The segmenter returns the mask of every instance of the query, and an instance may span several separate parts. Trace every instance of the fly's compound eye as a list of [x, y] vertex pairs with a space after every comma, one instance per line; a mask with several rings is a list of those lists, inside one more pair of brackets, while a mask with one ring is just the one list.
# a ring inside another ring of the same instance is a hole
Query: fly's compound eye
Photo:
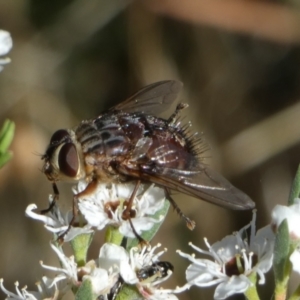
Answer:
[[64, 174], [69, 177], [75, 177], [78, 171], [79, 165], [77, 151], [75, 145], [72, 143], [65, 143], [67, 144], [63, 145], [59, 152], [58, 158], [58, 162], [59, 170]]
[[67, 130], [62, 129], [57, 131], [52, 135], [50, 142], [50, 145], [57, 144], [59, 144], [65, 137], [69, 137], [69, 134]]

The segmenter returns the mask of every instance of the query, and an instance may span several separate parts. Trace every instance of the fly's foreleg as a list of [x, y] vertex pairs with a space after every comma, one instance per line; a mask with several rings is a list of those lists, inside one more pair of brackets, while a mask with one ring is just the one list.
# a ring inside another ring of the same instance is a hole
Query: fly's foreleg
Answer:
[[98, 182], [97, 180], [93, 180], [88, 184], [84, 190], [75, 195], [74, 194], [73, 200], [72, 211], [73, 215], [68, 227], [66, 231], [65, 231], [59, 236], [57, 240], [61, 243], [64, 241], [64, 238], [66, 234], [70, 231], [71, 227], [75, 224], [77, 217], [79, 213], [78, 202], [79, 199], [84, 197], [93, 193], [97, 187]]
[[56, 202], [59, 198], [59, 191], [55, 182], [53, 182], [52, 185], [54, 196], [52, 202], [50, 203], [48, 208], [40, 211], [41, 214], [45, 214], [52, 210], [56, 203]]

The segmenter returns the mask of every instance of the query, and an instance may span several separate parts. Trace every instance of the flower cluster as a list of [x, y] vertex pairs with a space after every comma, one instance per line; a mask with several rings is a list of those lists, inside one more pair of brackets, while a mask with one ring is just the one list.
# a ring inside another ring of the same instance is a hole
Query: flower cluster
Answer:
[[52, 300], [61, 299], [63, 295], [67, 292], [66, 285], [62, 282], [58, 282], [54, 279], [51, 279], [43, 275], [42, 280], [36, 283], [37, 291], [28, 291], [26, 286], [20, 289], [18, 281], [15, 283], [15, 287], [16, 293], [11, 292], [6, 289], [3, 284], [3, 279], [0, 280], [0, 289], [7, 295], [6, 300], [43, 300], [50, 299]]
[[[94, 297], [102, 296], [106, 297], [112, 293], [117, 293], [120, 287], [125, 284], [138, 287], [137, 289], [145, 299], [165, 299], [162, 297], [172, 297], [172, 299], [177, 299], [170, 291], [159, 289], [156, 286], [169, 278], [172, 273], [170, 269], [167, 270], [162, 267], [163, 270], [155, 268], [158, 265], [168, 265], [166, 261], [160, 264], [159, 257], [165, 253], [165, 250], [155, 254], [155, 252], [159, 246], [153, 247], [145, 247], [140, 250], [133, 248], [128, 252], [122, 247], [110, 243], [106, 243], [101, 247], [98, 259], [88, 261], [84, 266], [78, 266], [73, 256], [69, 257], [65, 255], [60, 247], [50, 244], [57, 255], [62, 267], [54, 267], [46, 265], [41, 261], [42, 267], [57, 274], [53, 280], [43, 276], [41, 283], [38, 283], [38, 292], [31, 292], [27, 291], [26, 287], [20, 290], [17, 283], [15, 294], [5, 289], [3, 285], [3, 279], [0, 283], [0, 287], [7, 296], [6, 299], [33, 300], [49, 298], [50, 299], [56, 299], [61, 298], [64, 294], [70, 290], [79, 290], [85, 281], [89, 281]], [[149, 275], [153, 276], [150, 279]]]
[[[72, 218], [72, 212], [70, 211], [63, 213], [56, 204], [51, 209], [46, 215], [35, 212], [37, 208], [36, 204], [31, 204], [27, 206], [25, 213], [27, 216], [32, 218], [43, 223], [46, 229], [59, 237], [62, 234], [66, 233], [64, 236], [64, 241], [67, 242], [72, 241], [76, 237], [82, 234], [88, 234], [93, 232], [93, 231], [90, 225], [85, 223], [80, 226], [71, 226], [69, 229], [69, 225]], [[52, 194], [49, 197], [49, 203], [52, 203], [53, 199]]]
[[[223, 299], [238, 293], [246, 293], [255, 287], [257, 279], [259, 284], [265, 284], [265, 273], [269, 271], [274, 260], [275, 234], [283, 220], [287, 220], [290, 237], [296, 247], [290, 259], [295, 271], [299, 272], [299, 249], [300, 241], [298, 221], [300, 217], [300, 199], [296, 199], [292, 206], [276, 206], [272, 213], [272, 223], [256, 232], [256, 211], [250, 223], [237, 232], [211, 245], [204, 239], [208, 250], [204, 250], [190, 243], [194, 250], [209, 258], [196, 258], [194, 254], [188, 254], [178, 250], [179, 255], [187, 259], [191, 262], [186, 271], [186, 282], [183, 286], [168, 290], [159, 288], [160, 284], [170, 277], [174, 269], [171, 263], [158, 259], [164, 254], [165, 250], [155, 253], [160, 245], [154, 247], [146, 246], [142, 248], [136, 247], [126, 249], [122, 246], [106, 242], [101, 248], [98, 258], [79, 265], [74, 256], [69, 257], [65, 255], [61, 247], [51, 243], [53, 249], [61, 262], [61, 267], [52, 267], [41, 263], [42, 267], [48, 270], [54, 271], [57, 275], [52, 279], [44, 277], [38, 285], [38, 292], [30, 292], [25, 288], [20, 290], [16, 284], [16, 294], [7, 291], [1, 281], [0, 288], [8, 295], [7, 299], [44, 299], [46, 295], [52, 299], [59, 299], [68, 291], [78, 291], [83, 289], [87, 283], [93, 295], [105, 299], [112, 299], [127, 286], [134, 287], [140, 298], [153, 300], [178, 299], [175, 295], [189, 289], [193, 286], [206, 287], [217, 285], [214, 295], [214, 299]], [[127, 208], [125, 203], [134, 189], [134, 184], [110, 185], [100, 185], [94, 194], [79, 200], [79, 208], [85, 220], [76, 222], [79, 226], [72, 226], [65, 237], [65, 241], [72, 241], [79, 238], [83, 235], [91, 235], [94, 228], [101, 229], [107, 225], [112, 225], [118, 228], [124, 237], [132, 237], [132, 229], [122, 217], [122, 211]], [[160, 211], [164, 200], [164, 196], [161, 189], [151, 185], [144, 191], [141, 187], [132, 207], [136, 211], [134, 224], [139, 234], [144, 230], [148, 230], [158, 221], [151, 216]], [[55, 204], [52, 210], [46, 215], [42, 215], [35, 212], [36, 206], [32, 204], [27, 207], [26, 215], [43, 222], [46, 228], [55, 234], [59, 234], [67, 230], [71, 217], [71, 212], [63, 214]], [[81, 192], [85, 187], [85, 183], [80, 182], [73, 193]], [[148, 229], [147, 222], [152, 223]]]
[[[192, 255], [177, 251], [182, 256], [192, 262], [186, 271], [186, 283], [183, 287], [172, 290], [163, 290], [155, 288], [173, 273], [173, 266], [167, 262], [162, 262], [158, 259], [165, 251], [154, 254], [158, 246], [151, 249], [145, 247], [141, 250], [132, 247], [128, 252], [123, 247], [108, 243], [104, 244], [100, 251], [98, 259], [89, 261], [82, 266], [78, 266], [73, 257], [66, 257], [59, 247], [52, 246], [62, 264], [62, 268], [55, 268], [42, 264], [42, 266], [59, 274], [53, 280], [51, 288], [59, 283], [66, 285], [59, 290], [79, 289], [87, 279], [91, 284], [94, 295], [108, 295], [119, 292], [119, 286], [126, 285], [135, 286], [144, 299], [176, 299], [175, 293], [179, 293], [193, 286], [204, 287], [217, 285], [214, 296], [215, 299], [224, 299], [236, 293], [244, 293], [256, 283], [250, 277], [256, 273], [259, 277], [259, 284], [264, 284], [265, 280], [264, 274], [272, 267], [274, 240], [274, 234], [270, 225], [255, 232], [256, 213], [254, 211], [251, 223], [235, 233], [212, 245], [205, 239], [208, 251], [203, 250], [190, 243], [191, 247], [198, 252], [212, 258], [214, 260], [196, 258]], [[76, 222], [79, 226], [72, 226], [64, 237], [65, 241], [70, 241], [82, 234], [91, 234], [95, 228], [100, 230], [109, 225], [116, 226], [124, 237], [133, 237], [132, 228], [127, 220], [123, 220], [122, 214], [126, 206], [126, 201], [131, 195], [135, 184], [123, 184], [107, 186], [99, 183], [95, 192], [80, 199], [78, 205], [84, 219]], [[138, 234], [148, 230], [157, 222], [161, 220], [163, 216], [158, 219], [153, 217], [162, 207], [165, 200], [163, 190], [151, 184], [145, 191], [140, 187], [131, 209], [135, 210], [132, 219], [132, 223]], [[47, 216], [35, 212], [36, 206], [32, 204], [25, 209], [27, 215], [44, 223], [46, 228], [52, 232], [59, 235], [67, 230], [72, 216], [71, 212], [63, 214], [55, 204]], [[74, 195], [85, 189], [86, 183], [81, 181], [74, 190]], [[53, 200], [50, 195], [49, 202]]]
[[[129, 221], [123, 218], [123, 213], [127, 206], [127, 201], [131, 196], [135, 187], [135, 183], [119, 184], [113, 184], [109, 186], [99, 183], [96, 189], [92, 194], [79, 199], [79, 209], [84, 216], [88, 223], [90, 225], [100, 230], [109, 224], [119, 228], [120, 233], [124, 236], [132, 238], [136, 237], [131, 227], [133, 226], [135, 230], [139, 235], [144, 231], [150, 230], [155, 224], [161, 222], [165, 216], [161, 216], [157, 219], [152, 216], [162, 209], [165, 201], [165, 196], [164, 189], [158, 187], [152, 184], [144, 191], [144, 185], [140, 186], [136, 196], [133, 200], [133, 202], [130, 215], [132, 216], [131, 221], [133, 225], [131, 226]], [[86, 181], [80, 181], [78, 185], [74, 190], [75, 195], [86, 188]]]
[[[205, 238], [205, 242], [209, 251], [203, 250], [190, 243], [191, 247], [198, 252], [211, 257], [214, 261], [207, 259], [199, 259], [194, 256], [178, 251], [181, 256], [186, 258], [193, 263], [187, 268], [186, 275], [187, 283], [184, 288], [189, 288], [194, 285], [200, 287], [205, 287], [214, 285], [218, 285], [215, 291], [214, 299], [224, 299], [234, 294], [245, 292], [254, 284], [249, 278], [252, 273], [257, 273], [260, 278], [259, 283], [264, 285], [265, 281], [264, 274], [271, 268], [273, 258], [274, 236], [270, 226], [265, 227], [261, 229], [255, 234], [255, 224], [256, 214], [253, 212], [253, 218], [250, 224], [244, 227], [236, 233], [228, 236], [211, 246]], [[247, 230], [250, 229], [250, 236], [248, 240], [247, 236]]]
[[[133, 200], [131, 217], [130, 221], [121, 217], [126, 207], [126, 202], [130, 197], [135, 187], [134, 183], [122, 184], [112, 184], [109, 186], [99, 183], [95, 191], [91, 194], [79, 199], [78, 207], [84, 218], [76, 221], [74, 226], [68, 227], [72, 216], [71, 210], [66, 213], [61, 212], [58, 206], [54, 205], [52, 210], [45, 216], [35, 212], [36, 208], [36, 204], [30, 204], [26, 210], [26, 215], [45, 224], [46, 229], [58, 235], [68, 232], [64, 235], [64, 241], [67, 242], [79, 235], [85, 233], [91, 233], [94, 228], [101, 230], [106, 226], [109, 225], [119, 228], [119, 233], [126, 237], [136, 238], [133, 228], [137, 234], [141, 234], [145, 231], [149, 230], [156, 224], [161, 223], [165, 216], [159, 214], [158, 218], [153, 217], [157, 213], [164, 207], [165, 199], [164, 190], [151, 184], [144, 192], [144, 186], [140, 187], [135, 198]], [[87, 184], [85, 181], [80, 181], [77, 186], [73, 189], [75, 195], [85, 189]], [[49, 203], [53, 202], [53, 196], [49, 195]], [[80, 223], [82, 226], [75, 226]]]
[[[134, 286], [143, 299], [157, 300], [164, 299], [177, 299], [176, 294], [189, 289], [193, 286], [206, 287], [217, 285], [214, 295], [214, 299], [223, 299], [238, 293], [245, 293], [256, 285], [257, 277], [259, 285], [265, 283], [265, 273], [271, 269], [274, 257], [275, 232], [282, 222], [287, 218], [292, 241], [300, 241], [299, 226], [300, 199], [296, 199], [294, 205], [288, 206], [276, 206], [272, 213], [272, 224], [261, 229], [256, 232], [256, 212], [253, 212], [253, 217], [250, 223], [237, 232], [224, 238], [220, 241], [211, 245], [204, 239], [208, 250], [203, 250], [190, 243], [191, 247], [199, 253], [209, 258], [196, 258], [194, 254], [188, 254], [178, 250], [179, 255], [187, 259], [191, 262], [186, 271], [186, 284], [173, 290], [160, 289], [156, 288], [173, 273], [173, 267], [171, 263], [158, 259], [166, 251], [161, 251], [155, 254], [158, 247], [130, 248], [126, 249], [118, 245], [107, 243], [102, 246], [98, 259], [88, 261], [79, 266], [73, 256], [69, 257], [65, 256], [61, 248], [50, 244], [58, 256], [62, 267], [56, 268], [41, 264], [44, 268], [54, 271], [58, 274], [52, 281], [48, 279], [48, 284], [42, 291], [46, 290], [59, 295], [70, 289], [74, 290], [81, 289], [85, 282], [89, 282], [93, 295], [102, 295], [105, 299], [113, 297], [125, 286]], [[124, 238], [129, 237], [134, 237], [133, 226], [138, 234], [151, 229], [156, 223], [161, 221], [165, 216], [159, 216], [160, 211], [164, 205], [165, 197], [163, 189], [150, 185], [146, 188], [141, 185], [131, 206], [132, 224], [123, 218], [123, 213], [127, 206], [127, 202], [135, 188], [135, 184], [113, 184], [109, 186], [99, 183], [96, 190], [90, 195], [80, 198], [78, 204], [81, 215], [81, 220], [77, 220], [64, 237], [65, 241], [71, 241], [79, 237], [83, 234], [91, 234], [95, 228], [100, 230], [109, 225], [116, 227]], [[26, 214], [31, 217], [44, 223], [46, 228], [57, 235], [64, 233], [68, 228], [72, 216], [71, 212], [62, 213], [56, 205], [46, 216], [35, 212], [36, 206], [32, 204], [26, 208]], [[299, 248], [300, 243], [293, 243], [297, 246], [290, 259], [295, 271], [300, 272], [299, 260], [300, 254]], [[73, 189], [75, 195], [86, 189], [86, 183], [82, 181]], [[21, 291], [17, 289], [19, 294], [29, 295], [25, 288]], [[8, 293], [2, 285], [2, 290]], [[53, 200], [50, 195], [49, 202]]]

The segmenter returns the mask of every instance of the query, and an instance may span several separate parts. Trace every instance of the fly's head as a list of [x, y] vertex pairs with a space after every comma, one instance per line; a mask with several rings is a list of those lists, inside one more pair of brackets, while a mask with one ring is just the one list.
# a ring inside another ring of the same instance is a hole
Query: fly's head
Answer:
[[62, 129], [55, 132], [52, 136], [49, 144], [44, 155], [41, 157], [44, 161], [44, 165], [42, 170], [50, 181], [54, 182], [56, 181], [63, 180], [67, 181], [78, 180], [84, 177], [84, 169], [82, 161], [81, 147], [80, 146], [76, 139], [74, 131], [70, 130]]

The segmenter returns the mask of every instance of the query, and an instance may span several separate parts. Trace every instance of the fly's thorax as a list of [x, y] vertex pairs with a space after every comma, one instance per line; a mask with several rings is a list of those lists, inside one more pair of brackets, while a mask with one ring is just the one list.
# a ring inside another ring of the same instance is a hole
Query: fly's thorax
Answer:
[[57, 181], [61, 180], [70, 181], [78, 180], [84, 177], [85, 173], [83, 163], [83, 156], [81, 146], [77, 141], [73, 130], [62, 129], [55, 132], [52, 136], [48, 147], [45, 153], [42, 158], [45, 162], [43, 167], [43, 171], [50, 181]]
[[86, 162], [93, 161], [97, 162], [102, 161], [124, 155], [130, 149], [132, 142], [130, 138], [126, 134], [123, 127], [119, 121], [119, 117], [112, 114], [105, 114], [92, 121], [86, 121], [82, 122], [75, 132], [77, 140], [81, 145], [83, 154], [85, 157]]

